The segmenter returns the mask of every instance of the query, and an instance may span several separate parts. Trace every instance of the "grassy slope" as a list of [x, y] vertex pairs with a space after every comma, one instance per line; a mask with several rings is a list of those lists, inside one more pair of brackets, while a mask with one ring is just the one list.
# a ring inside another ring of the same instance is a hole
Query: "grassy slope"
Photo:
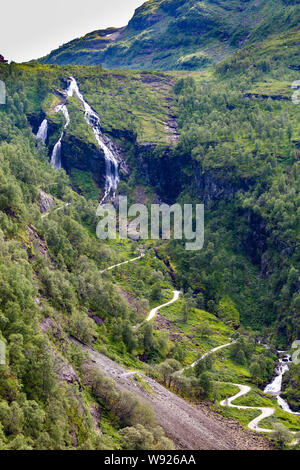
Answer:
[[[54, 112], [54, 108], [63, 99], [57, 93], [67, 86], [63, 81], [73, 74], [78, 81], [81, 89], [86, 99], [100, 115], [103, 128], [105, 132], [117, 130], [135, 133], [137, 137], [137, 141], [141, 143], [166, 143], [164, 128], [164, 122], [167, 118], [169, 111], [166, 99], [172, 96], [172, 86], [177, 76], [172, 74], [129, 72], [107, 72], [98, 67], [55, 67], [44, 65], [24, 65], [16, 67], [18, 78], [23, 80], [23, 86], [30, 101], [30, 108], [27, 113], [39, 113], [43, 110], [49, 119], [56, 124], [62, 125], [64, 120], [61, 114]], [[80, 107], [78, 100], [74, 98], [69, 100], [70, 112], [72, 116], [69, 133], [83, 137], [89, 142], [94, 142], [93, 134], [78, 111]], [[5, 80], [8, 68], [2, 67], [0, 71], [1, 77]], [[39, 87], [41, 78], [44, 82], [42, 91]], [[28, 87], [29, 81], [32, 81], [30, 91]], [[44, 79], [47, 73], [47, 80]]]

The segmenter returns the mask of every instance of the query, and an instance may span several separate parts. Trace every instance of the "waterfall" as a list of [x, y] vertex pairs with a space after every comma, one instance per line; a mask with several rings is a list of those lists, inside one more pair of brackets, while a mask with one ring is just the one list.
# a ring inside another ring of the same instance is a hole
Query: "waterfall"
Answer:
[[300, 415], [300, 413], [292, 411], [289, 406], [287, 402], [280, 396], [282, 391], [282, 383], [284, 374], [289, 370], [289, 364], [291, 361], [291, 356], [290, 356], [282, 351], [278, 351], [279, 354], [285, 353], [284, 357], [279, 359], [279, 363], [276, 371], [276, 375], [272, 382], [264, 388], [264, 392], [268, 394], [273, 395], [277, 398], [277, 401], [281, 408], [285, 411], [296, 415]]
[[41, 124], [36, 135], [37, 145], [39, 148], [41, 141], [45, 144], [46, 144], [48, 129], [48, 123], [47, 119], [44, 119]]
[[62, 133], [59, 139], [55, 145], [52, 152], [51, 159], [51, 164], [55, 169], [59, 169], [62, 168], [61, 163], [61, 151], [62, 143], [61, 143], [64, 133]]
[[[51, 159], [51, 164], [54, 168], [58, 169], [62, 168], [61, 161], [61, 157], [62, 139], [64, 135], [64, 131], [61, 134], [59, 139], [55, 145], [52, 152]], [[64, 126], [64, 130], [68, 128], [70, 121], [68, 110], [65, 104], [59, 104], [55, 109], [56, 112], [61, 112], [64, 116], [66, 121]]]
[[101, 203], [105, 201], [110, 194], [114, 198], [116, 194], [117, 187], [120, 180], [119, 173], [119, 163], [117, 158], [114, 153], [113, 144], [108, 138], [104, 136], [101, 130], [100, 118], [97, 114], [85, 100], [83, 96], [80, 92], [79, 87], [74, 77], [70, 77], [70, 83], [67, 90], [68, 97], [72, 97], [74, 93], [81, 102], [83, 106], [86, 121], [93, 131], [97, 142], [100, 148], [103, 150], [105, 158], [106, 175], [104, 193]]

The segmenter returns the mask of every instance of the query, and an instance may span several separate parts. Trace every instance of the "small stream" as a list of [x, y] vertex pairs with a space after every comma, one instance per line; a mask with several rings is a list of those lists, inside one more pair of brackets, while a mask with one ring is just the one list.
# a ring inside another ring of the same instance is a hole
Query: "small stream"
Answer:
[[285, 411], [292, 414], [296, 415], [300, 415], [300, 412], [293, 412], [290, 408], [287, 402], [281, 397], [283, 377], [285, 373], [289, 371], [289, 365], [292, 361], [290, 355], [283, 351], [278, 351], [281, 357], [275, 371], [276, 375], [272, 382], [265, 387], [264, 392], [271, 395], [276, 396], [279, 406]]

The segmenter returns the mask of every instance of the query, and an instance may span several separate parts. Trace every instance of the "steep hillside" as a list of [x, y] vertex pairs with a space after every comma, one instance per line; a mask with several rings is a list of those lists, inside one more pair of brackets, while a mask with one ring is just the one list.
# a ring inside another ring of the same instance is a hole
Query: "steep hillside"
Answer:
[[[45, 141], [47, 145], [59, 135], [64, 124], [60, 116], [55, 116], [53, 105], [66, 98], [63, 92], [68, 76], [74, 73], [83, 82], [84, 70], [71, 68], [52, 69], [47, 66], [11, 66], [0, 66], [0, 77], [6, 83], [7, 103], [0, 107], [0, 343], [1, 348], [0, 381], [0, 450], [67, 449], [106, 449], [127, 448], [134, 445], [128, 436], [135, 428], [141, 438], [135, 445], [156, 449], [163, 448], [172, 449], [173, 445], [157, 425], [153, 411], [133, 394], [116, 389], [114, 382], [99, 372], [93, 374], [86, 363], [86, 355], [69, 339], [73, 337], [85, 344], [90, 344], [129, 367], [144, 368], [144, 363], [138, 360], [137, 353], [145, 354], [143, 337], [148, 334], [143, 327], [139, 333], [139, 343], [133, 336], [132, 325], [139, 323], [148, 307], [148, 302], [140, 295], [133, 292], [130, 284], [115, 283], [109, 275], [103, 275], [103, 269], [133, 255], [137, 245], [129, 242], [120, 246], [118, 242], [107, 244], [97, 239], [96, 234], [99, 189], [93, 183], [88, 171], [84, 168], [75, 182], [70, 180], [64, 170], [56, 171], [49, 165], [47, 147], [40, 142], [38, 146], [35, 136], [37, 128], [46, 115], [49, 120], [49, 133]], [[74, 97], [69, 103], [70, 119], [75, 118], [69, 137], [76, 136], [85, 146], [82, 154], [87, 155], [87, 144], [96, 146]], [[150, 279], [155, 270], [164, 271], [164, 263], [151, 257], [144, 268], [147, 278], [147, 289], [143, 296], [150, 298]], [[108, 94], [111, 90], [106, 80], [114, 79], [105, 72], [94, 69], [94, 77], [106, 82]], [[164, 295], [168, 295], [171, 288], [169, 276], [165, 270], [165, 286]], [[81, 192], [88, 188], [89, 201], [75, 192], [74, 187]], [[137, 105], [132, 106], [128, 100], [126, 109], [133, 112]], [[160, 343], [156, 339], [156, 350], [159, 355]], [[138, 286], [136, 275], [132, 274], [131, 279]], [[102, 154], [96, 149], [99, 160]]]
[[106, 30], [95, 31], [82, 38], [76, 39], [52, 52], [40, 61], [50, 64], [82, 64], [93, 65], [101, 63], [107, 68], [179, 70], [198, 70], [219, 61], [245, 45], [265, 38], [275, 32], [279, 33], [298, 26], [300, 19], [300, 9], [299, 2], [292, 0], [208, 0], [204, 1], [190, 0], [150, 0], [136, 10], [135, 14], [126, 27], [119, 29], [110, 28]]

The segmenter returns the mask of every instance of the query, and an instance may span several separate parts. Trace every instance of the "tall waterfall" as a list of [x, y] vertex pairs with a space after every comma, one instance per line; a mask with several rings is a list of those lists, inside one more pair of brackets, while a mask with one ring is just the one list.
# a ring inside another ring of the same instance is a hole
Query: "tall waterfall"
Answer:
[[[59, 139], [55, 145], [52, 152], [51, 159], [51, 164], [54, 168], [59, 169], [62, 167], [61, 162], [61, 155], [62, 139], [64, 135], [64, 131], [61, 134]], [[55, 111], [58, 112], [62, 112], [65, 118], [66, 122], [64, 126], [64, 130], [68, 127], [70, 123], [70, 119], [67, 107], [63, 104], [59, 104], [61, 105], [56, 106]]]
[[55, 169], [59, 169], [62, 168], [61, 161], [61, 149], [62, 143], [61, 143], [64, 133], [62, 133], [59, 139], [55, 145], [52, 152], [51, 159], [51, 164]]
[[70, 77], [70, 83], [67, 90], [67, 94], [71, 97], [75, 94], [81, 102], [83, 106], [86, 121], [93, 131], [99, 147], [103, 150], [105, 158], [106, 175], [105, 184], [104, 195], [101, 202], [104, 202], [109, 195], [115, 197], [118, 184], [120, 180], [119, 173], [119, 163], [117, 158], [114, 153], [113, 144], [108, 138], [104, 136], [101, 130], [100, 119], [96, 113], [86, 101], [80, 91], [77, 83], [74, 77]]
[[38, 148], [39, 147], [41, 140], [45, 145], [46, 143], [48, 131], [48, 123], [47, 119], [44, 119], [41, 124], [36, 135], [37, 143]]

